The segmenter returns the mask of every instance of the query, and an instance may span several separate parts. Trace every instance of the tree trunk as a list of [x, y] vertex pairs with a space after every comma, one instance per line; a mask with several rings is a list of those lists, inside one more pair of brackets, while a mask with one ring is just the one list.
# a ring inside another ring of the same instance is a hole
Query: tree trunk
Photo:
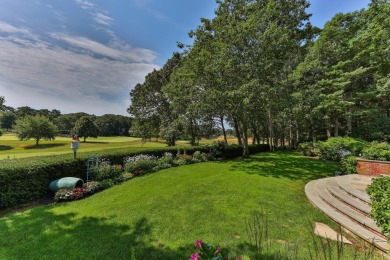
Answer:
[[338, 137], [339, 133], [339, 122], [338, 117], [336, 117], [335, 122], [334, 137]]
[[273, 151], [275, 150], [273, 139], [274, 138], [273, 134], [274, 136], [273, 129], [273, 120], [271, 112], [272, 111], [268, 111], [269, 127], [269, 142], [270, 150]]
[[248, 130], [246, 126], [244, 124], [242, 128], [243, 138], [243, 153], [242, 157], [245, 158], [249, 158], [249, 153], [248, 136]]
[[242, 144], [241, 136], [238, 124], [236, 119], [234, 117], [233, 122], [234, 120], [234, 126], [238, 142], [239, 145], [243, 145]]
[[325, 120], [326, 126], [326, 130], [327, 138], [329, 139], [331, 136], [331, 126], [329, 121], [329, 117], [327, 115]]
[[191, 140], [190, 142], [191, 146], [195, 146], [195, 127], [194, 122], [191, 118], [190, 122], [191, 120], [190, 126], [191, 136]]
[[223, 133], [225, 143], [228, 143], [226, 132], [224, 125], [224, 117], [222, 116], [220, 116], [221, 125]]
[[346, 117], [347, 125], [347, 131], [348, 135], [352, 133], [352, 117], [350, 113], [351, 112], [349, 112]]
[[36, 146], [39, 146], [39, 140], [41, 140], [37, 138], [36, 141]]

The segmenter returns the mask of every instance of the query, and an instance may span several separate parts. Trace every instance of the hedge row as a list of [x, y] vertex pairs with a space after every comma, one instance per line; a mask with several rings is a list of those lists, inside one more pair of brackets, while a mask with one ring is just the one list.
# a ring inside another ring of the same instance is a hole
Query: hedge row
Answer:
[[[104, 150], [99, 152], [91, 153], [79, 153], [77, 159], [73, 159], [73, 155], [64, 155], [2, 160], [0, 164], [0, 208], [8, 207], [32, 201], [40, 198], [49, 193], [48, 187], [51, 181], [64, 177], [76, 177], [85, 179], [86, 165], [89, 156], [98, 156], [109, 160], [114, 164], [123, 164], [124, 157], [140, 154], [148, 154], [160, 157], [166, 152], [177, 153], [179, 148], [181, 154], [185, 153], [191, 155], [196, 151], [207, 152], [216, 152], [212, 147], [202, 146], [200, 147], [189, 147], [183, 148], [173, 147], [169, 147], [161, 149], [141, 149], [137, 150], [119, 149]], [[243, 152], [243, 148], [238, 145], [221, 146], [218, 152], [220, 152], [219, 157], [232, 158], [241, 156]], [[250, 147], [250, 153], [256, 153], [270, 150], [268, 145], [255, 145]]]

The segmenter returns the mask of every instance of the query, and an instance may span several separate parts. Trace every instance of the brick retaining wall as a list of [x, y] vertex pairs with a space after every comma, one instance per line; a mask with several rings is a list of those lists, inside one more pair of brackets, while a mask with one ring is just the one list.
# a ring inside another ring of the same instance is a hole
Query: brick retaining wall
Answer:
[[386, 161], [381, 161], [369, 160], [358, 158], [357, 159], [358, 161], [357, 166], [357, 170], [358, 174], [365, 175], [375, 176], [379, 177], [382, 175], [389, 175], [390, 177], [390, 162]]

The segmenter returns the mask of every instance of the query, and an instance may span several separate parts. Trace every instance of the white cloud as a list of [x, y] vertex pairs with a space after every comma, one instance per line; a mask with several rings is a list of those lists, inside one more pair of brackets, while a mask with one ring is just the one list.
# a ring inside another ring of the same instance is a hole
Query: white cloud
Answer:
[[95, 13], [95, 15], [94, 20], [98, 23], [103, 25], [107, 25], [108, 26], [112, 24], [113, 18], [110, 17], [100, 13]]
[[51, 33], [50, 35], [55, 39], [64, 41], [73, 46], [84, 50], [88, 53], [95, 54], [99, 54], [110, 58], [119, 60], [127, 62], [145, 62], [149, 63], [154, 61], [156, 57], [153, 51], [147, 49], [139, 48], [134, 48], [122, 42], [117, 39], [113, 39], [111, 45], [107, 46], [100, 43], [84, 37], [71, 36], [63, 33]]
[[87, 52], [75, 52], [53, 45], [49, 42], [39, 41], [30, 41], [15, 35], [8, 37], [0, 37], [0, 93], [6, 97], [7, 105], [15, 107], [25, 105], [37, 108], [59, 109], [65, 113], [82, 111], [99, 115], [106, 113], [126, 114], [126, 109], [130, 102], [129, 93], [131, 88], [137, 83], [143, 81], [146, 74], [159, 66], [153, 64], [155, 56], [153, 52], [147, 49], [133, 48], [117, 40], [110, 46], [105, 46], [84, 37], [73, 37], [57, 33], [56, 35], [73, 46], [104, 55], [112, 59], [99, 59], [92, 56]]
[[0, 21], [0, 32], [7, 33], [16, 33], [27, 34], [31, 33], [26, 29], [22, 28], [17, 28], [10, 24], [3, 21]]
[[91, 9], [95, 8], [94, 7], [94, 4], [92, 2], [84, 0], [74, 0], [76, 4], [80, 6], [81, 8], [86, 10]]

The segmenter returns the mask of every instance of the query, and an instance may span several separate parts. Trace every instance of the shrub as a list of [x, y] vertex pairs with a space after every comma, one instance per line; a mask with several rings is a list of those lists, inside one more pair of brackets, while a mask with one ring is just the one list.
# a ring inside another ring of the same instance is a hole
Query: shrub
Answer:
[[161, 169], [168, 168], [172, 167], [173, 163], [173, 154], [168, 152], [166, 152], [162, 157], [158, 159], [158, 167]]
[[178, 157], [174, 159], [173, 164], [175, 166], [180, 166], [188, 164], [186, 159], [181, 157]]
[[143, 170], [141, 175], [149, 172], [153, 172], [155, 167], [158, 166], [159, 162], [155, 156], [141, 154], [136, 156], [125, 159], [125, 167], [126, 171], [132, 173], [136, 176], [140, 176], [135, 171]]
[[217, 157], [224, 157], [225, 153], [226, 155], [226, 150], [229, 145], [225, 142], [221, 141], [218, 141], [213, 143], [213, 148], [214, 156]]
[[102, 188], [99, 182], [93, 181], [91, 182], [84, 183], [84, 188], [86, 192], [86, 194], [90, 195], [95, 193], [101, 190], [102, 190]]
[[357, 174], [356, 165], [357, 167], [357, 160], [355, 156], [347, 156], [343, 158], [341, 162], [341, 168], [343, 173], [346, 174]]
[[86, 161], [79, 159], [73, 159], [72, 155], [67, 156], [51, 156], [35, 158], [10, 159], [2, 160], [0, 164], [0, 208], [7, 207], [35, 200], [49, 193], [48, 187], [51, 181], [64, 177], [73, 177], [82, 178], [85, 172]]
[[340, 161], [346, 156], [351, 155], [355, 155], [355, 156], [359, 155], [366, 144], [366, 142], [348, 137], [339, 137], [335, 138], [333, 137], [324, 142], [320, 146], [320, 151], [319, 158], [326, 160]]
[[196, 151], [196, 153], [195, 151], [192, 157], [192, 160], [195, 162], [200, 162], [204, 161], [204, 157], [202, 157], [202, 153], [200, 151]]
[[124, 182], [125, 181], [132, 179], [134, 177], [132, 173], [125, 172], [123, 173], [122, 174]]
[[390, 235], [390, 177], [384, 177], [380, 178], [374, 178], [372, 184], [367, 187], [367, 192], [371, 198], [371, 204], [372, 210], [370, 214], [375, 220], [379, 227], [381, 227], [382, 231], [385, 235]]
[[367, 159], [376, 160], [386, 161], [390, 161], [390, 144], [386, 142], [384, 142], [380, 143], [376, 141], [372, 142], [362, 150], [362, 157]]
[[320, 148], [322, 143], [320, 142], [315, 143], [311, 142], [306, 142], [304, 143], [300, 143], [298, 146], [298, 150], [302, 155], [307, 156], [319, 156], [320, 152]]
[[99, 181], [102, 190], [104, 190], [110, 188], [115, 185], [114, 181], [109, 179], [105, 179], [107, 180], [104, 180], [100, 182]]
[[93, 171], [95, 176], [94, 176], [96, 181], [100, 181], [108, 179], [114, 179], [120, 177], [121, 177], [122, 172], [122, 168], [119, 166], [115, 165], [111, 165], [108, 163], [101, 163], [100, 165], [95, 167], [94, 171]]

